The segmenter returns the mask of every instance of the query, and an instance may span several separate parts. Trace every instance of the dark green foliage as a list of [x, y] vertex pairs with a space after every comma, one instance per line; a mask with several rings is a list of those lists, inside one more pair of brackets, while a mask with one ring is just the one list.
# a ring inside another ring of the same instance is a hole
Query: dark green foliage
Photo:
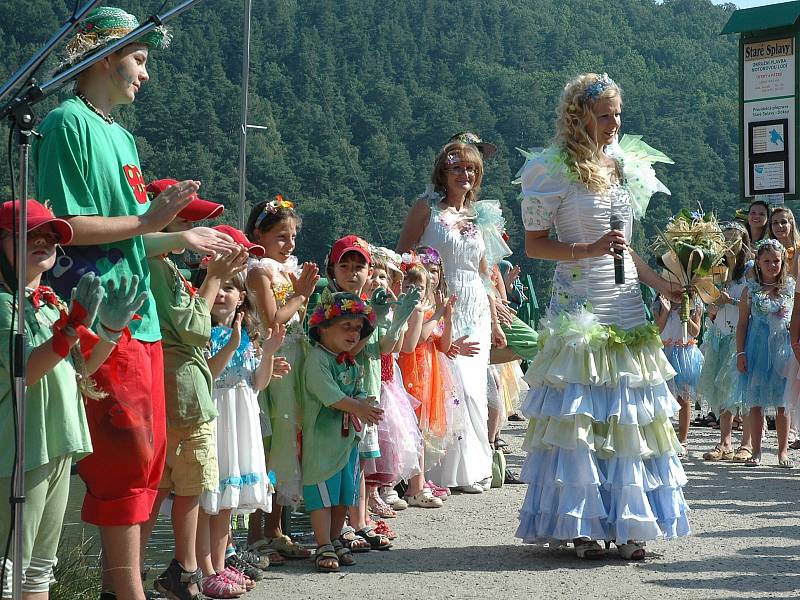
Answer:
[[[645, 140], [674, 158], [677, 164], [657, 168], [674, 195], [656, 197], [634, 241], [644, 252], [655, 236], [654, 224], [661, 224], [680, 207], [702, 206], [730, 218], [736, 204], [738, 187], [736, 38], [718, 35], [734, 7], [712, 5], [709, 0], [634, 0], [565, 2], [561, 0], [412, 0], [391, 4], [362, 0], [255, 0], [253, 9], [250, 123], [268, 127], [249, 136], [248, 197], [251, 203], [279, 193], [296, 201], [305, 221], [297, 252], [301, 258], [322, 261], [333, 238], [355, 231], [373, 242], [393, 246], [408, 207], [425, 186], [435, 152], [453, 132], [470, 129], [498, 145], [501, 153], [489, 163], [482, 197], [502, 200], [516, 257], [533, 276], [544, 299], [553, 264], [523, 259], [523, 235], [512, 178], [523, 161], [514, 148], [547, 145], [553, 134], [553, 109], [565, 81], [583, 70], [606, 71], [624, 88], [624, 131], [643, 134]], [[227, 204], [226, 220], [236, 222], [238, 195], [238, 142], [243, 0], [205, 0], [170, 24], [176, 35], [171, 50], [153, 53], [150, 64], [151, 82], [144, 87], [135, 105], [121, 110], [119, 119], [137, 135], [145, 177], [197, 178], [203, 182], [203, 196]], [[10, 74], [50, 35], [72, 7], [72, 0], [4, 0], [0, 5], [2, 76]], [[161, 6], [161, 0], [121, 0], [119, 4], [141, 18]], [[10, 196], [8, 169], [1, 169], [0, 189], [4, 198]], [[50, 100], [37, 109], [41, 117], [54, 102]]]

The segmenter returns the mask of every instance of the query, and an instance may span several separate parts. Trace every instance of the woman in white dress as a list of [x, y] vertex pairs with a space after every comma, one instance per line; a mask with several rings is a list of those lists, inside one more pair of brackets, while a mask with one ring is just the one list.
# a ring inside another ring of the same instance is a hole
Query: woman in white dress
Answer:
[[[526, 252], [531, 257], [557, 261], [549, 312], [540, 332], [540, 349], [525, 375], [531, 389], [521, 410], [530, 421], [524, 447], [529, 453], [520, 477], [529, 484], [516, 535], [527, 543], [573, 543], [580, 558], [601, 558], [605, 552], [598, 541], [614, 542], [624, 559], [643, 560], [645, 541], [689, 534], [688, 508], [681, 490], [687, 479], [676, 454], [681, 449], [670, 421], [679, 408], [666, 383], [675, 375], [663, 352], [658, 330], [646, 321], [639, 280], [674, 300], [677, 292], [628, 247], [634, 218], [641, 218], [654, 191], [669, 192], [655, 177], [652, 162], [673, 162], [632, 135], [615, 142], [620, 127], [621, 91], [608, 76], [588, 73], [567, 83], [557, 110], [556, 142], [542, 153], [530, 154], [520, 173]], [[623, 253], [624, 283], [615, 284], [614, 255]], [[612, 229], [609, 223], [618, 214], [622, 227]], [[557, 239], [549, 237], [554, 227]]]
[[410, 210], [400, 236], [398, 251], [406, 252], [421, 244], [435, 248], [441, 256], [447, 289], [458, 297], [453, 313], [453, 339], [465, 337], [477, 343], [477, 352], [458, 356], [450, 363], [454, 377], [460, 380], [460, 388], [465, 391], [461, 400], [466, 422], [463, 434], [451, 443], [441, 461], [428, 471], [428, 476], [442, 486], [453, 487], [467, 493], [479, 493], [488, 489], [491, 482], [492, 454], [488, 439], [487, 368], [491, 346], [505, 347], [505, 337], [498, 322], [493, 297], [486, 292], [491, 286], [490, 267], [486, 254], [488, 236], [490, 254], [494, 257], [500, 233], [485, 215], [493, 211], [481, 211], [477, 199], [483, 175], [483, 162], [480, 152], [474, 145], [455, 142], [446, 145], [436, 158], [432, 174], [432, 184]]

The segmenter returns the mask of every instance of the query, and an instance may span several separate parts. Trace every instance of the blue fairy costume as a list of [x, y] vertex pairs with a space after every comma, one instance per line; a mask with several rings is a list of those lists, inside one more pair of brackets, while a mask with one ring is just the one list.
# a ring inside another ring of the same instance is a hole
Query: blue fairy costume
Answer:
[[777, 292], [777, 298], [768, 293], [769, 289], [756, 281], [748, 281], [747, 286], [749, 295], [750, 311], [744, 350], [747, 364], [747, 373], [739, 373], [736, 395], [746, 413], [754, 406], [769, 408], [785, 407], [784, 394], [786, 383], [787, 367], [794, 358], [792, 353], [788, 328], [793, 306], [795, 280], [788, 276], [782, 287]]
[[[520, 476], [528, 485], [516, 535], [526, 543], [559, 543], [585, 537], [594, 540], [642, 541], [689, 535], [688, 509], [682, 489], [687, 480], [677, 454], [681, 449], [670, 420], [680, 407], [666, 385], [675, 374], [663, 352], [658, 330], [646, 318], [636, 267], [628, 253], [624, 254], [625, 283], [616, 286], [611, 255], [557, 262], [549, 311], [540, 332], [540, 349], [525, 375], [531, 388], [521, 410], [530, 422], [523, 448], [529, 453]], [[673, 161], [642, 142], [640, 136], [627, 136], [605, 150], [621, 167], [622, 180], [601, 193], [590, 190], [567, 165], [566, 156], [555, 146], [536, 154], [530, 153], [518, 176], [522, 187], [522, 214], [526, 231], [543, 231], [553, 227], [561, 243], [592, 243], [608, 232], [611, 213], [623, 215], [625, 239], [630, 241], [633, 219], [642, 217], [653, 192], [670, 192], [656, 177], [651, 163]]]
[[727, 411], [736, 414], [741, 407], [735, 390], [738, 379], [735, 365], [736, 343], [736, 330], [739, 314], [738, 303], [747, 281], [743, 278], [726, 283], [723, 289], [733, 299], [734, 303], [720, 306], [714, 319], [706, 318], [703, 344], [701, 348], [704, 356], [704, 361], [697, 388], [698, 397], [707, 404], [717, 416]]
[[[686, 399], [694, 397], [704, 362], [704, 357], [697, 345], [696, 338], [692, 337], [683, 338], [683, 325], [680, 318], [679, 306], [672, 306], [668, 314], [666, 323], [661, 333], [661, 337], [666, 357], [676, 373], [675, 377], [668, 382], [669, 390], [675, 395]], [[696, 298], [693, 313], [698, 311], [702, 314], [703, 304]], [[657, 303], [663, 308], [659, 299]]]
[[[204, 511], [209, 514], [216, 514], [221, 510], [231, 509], [246, 513], [259, 509], [270, 513], [272, 506], [272, 483], [268, 476], [262, 442], [262, 436], [271, 434], [268, 417], [262, 420], [259, 416], [258, 393], [253, 384], [253, 376], [260, 363], [256, 350], [246, 330], [242, 328], [240, 345], [214, 384], [213, 399], [219, 415], [216, 420], [216, 444], [219, 467], [219, 486], [214, 492], [204, 491], [200, 501]], [[211, 331], [209, 356], [213, 356], [227, 345], [233, 329], [223, 326], [214, 326]]]

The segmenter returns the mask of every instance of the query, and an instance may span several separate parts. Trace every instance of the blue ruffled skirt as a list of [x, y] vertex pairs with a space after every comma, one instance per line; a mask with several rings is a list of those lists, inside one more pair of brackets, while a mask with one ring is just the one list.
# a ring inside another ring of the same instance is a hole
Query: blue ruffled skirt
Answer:
[[[515, 535], [527, 543], [557, 543], [582, 538], [598, 540], [643, 541], [689, 535], [690, 531], [687, 504], [682, 489], [687, 480], [677, 454], [680, 446], [670, 420], [680, 407], [666, 385], [673, 371], [660, 349], [658, 334], [644, 327], [637, 332], [625, 332], [637, 343], [621, 346], [618, 341], [565, 343], [555, 332], [545, 343], [526, 376], [532, 387], [520, 411], [530, 420], [524, 448], [528, 453], [520, 478], [529, 485], [520, 513], [520, 523]], [[593, 382], [555, 381], [548, 373], [560, 372], [553, 366], [565, 360], [571, 364], [592, 365]], [[583, 338], [595, 340], [601, 337], [593, 330]], [[549, 360], [546, 372], [535, 363]], [[613, 365], [618, 368], [609, 371], [601, 365]]]
[[[787, 367], [792, 356], [789, 333], [784, 326], [773, 331], [765, 321], [750, 320], [745, 346], [745, 353], [747, 364], [747, 373], [739, 373], [736, 391], [737, 398], [746, 412], [754, 406], [769, 408], [785, 407], [784, 396], [786, 381]], [[736, 357], [733, 358], [733, 368], [736, 368]]]
[[673, 345], [665, 346], [664, 353], [676, 373], [675, 377], [668, 384], [673, 395], [693, 397], [696, 393], [704, 361], [703, 355], [695, 343], [685, 345]]

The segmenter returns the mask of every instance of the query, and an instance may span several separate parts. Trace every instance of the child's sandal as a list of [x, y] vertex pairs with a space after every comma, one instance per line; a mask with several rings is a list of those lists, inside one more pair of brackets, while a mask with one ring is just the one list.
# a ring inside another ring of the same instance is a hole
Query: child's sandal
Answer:
[[376, 533], [373, 526], [368, 526], [356, 531], [356, 534], [364, 539], [369, 543], [372, 550], [387, 550], [391, 548], [393, 544], [386, 536], [383, 536]]
[[386, 537], [390, 540], [396, 539], [397, 535], [392, 529], [386, 522], [381, 520], [375, 523], [375, 533]]
[[[315, 565], [318, 572], [338, 572], [340, 567], [339, 558], [332, 544], [318, 546], [315, 553]], [[327, 561], [327, 564], [323, 564], [323, 561]]]
[[355, 564], [355, 560], [350, 549], [345, 547], [340, 539], [335, 539], [332, 544], [341, 566], [351, 566]]
[[349, 549], [354, 553], [363, 553], [371, 551], [371, 544], [364, 538], [356, 534], [355, 529], [349, 526], [343, 528], [341, 535], [337, 538], [342, 542], [343, 546]]

